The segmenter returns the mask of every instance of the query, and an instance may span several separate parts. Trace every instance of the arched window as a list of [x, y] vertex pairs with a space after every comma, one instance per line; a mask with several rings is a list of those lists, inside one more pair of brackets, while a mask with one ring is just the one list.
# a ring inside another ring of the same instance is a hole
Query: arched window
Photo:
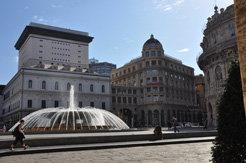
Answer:
[[79, 91], [82, 91], [82, 84], [79, 84]]
[[69, 83], [67, 83], [67, 91], [70, 91], [71, 87], [71, 84]]
[[42, 81], [42, 89], [46, 89], [46, 81]]
[[90, 87], [90, 92], [93, 92], [93, 84], [91, 84]]
[[28, 88], [32, 88], [32, 80], [29, 80], [28, 83]]
[[58, 87], [58, 82], [55, 82], [55, 90], [58, 90], [59, 86]]
[[102, 92], [105, 92], [105, 87], [106, 86], [102, 85]]
[[222, 78], [222, 71], [220, 66], [217, 66], [215, 70], [216, 75], [216, 79], [219, 80], [223, 79]]

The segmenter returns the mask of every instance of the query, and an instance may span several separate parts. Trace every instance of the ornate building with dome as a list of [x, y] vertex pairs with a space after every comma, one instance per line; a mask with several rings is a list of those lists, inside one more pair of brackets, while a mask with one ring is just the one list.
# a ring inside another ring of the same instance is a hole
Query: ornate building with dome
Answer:
[[228, 76], [228, 70], [230, 66], [230, 60], [238, 58], [237, 44], [237, 40], [235, 28], [234, 5], [226, 7], [225, 11], [222, 7], [219, 14], [217, 5], [215, 8], [214, 15], [206, 20], [208, 20], [204, 34], [203, 40], [201, 44], [203, 51], [197, 58], [197, 62], [200, 68], [204, 72], [205, 78], [205, 102], [207, 110], [208, 118], [208, 122], [210, 126], [216, 126], [217, 113], [216, 108], [216, 103], [220, 95], [223, 91], [223, 87], [221, 85]]
[[128, 125], [141, 126], [153, 126], [157, 125], [166, 126], [172, 121], [172, 116], [175, 116], [179, 122], [199, 122], [202, 118], [202, 113], [198, 111], [196, 96], [195, 83], [194, 68], [185, 65], [179, 60], [165, 54], [161, 43], [151, 35], [151, 37], [144, 43], [142, 51], [142, 56], [132, 60], [123, 66], [111, 72], [112, 96], [112, 111], [124, 120]]

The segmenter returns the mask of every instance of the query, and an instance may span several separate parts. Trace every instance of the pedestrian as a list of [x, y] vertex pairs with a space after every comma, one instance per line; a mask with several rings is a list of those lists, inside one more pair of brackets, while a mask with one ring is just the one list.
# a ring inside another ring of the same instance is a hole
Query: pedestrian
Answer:
[[173, 123], [174, 131], [176, 134], [176, 131], [180, 132], [179, 131], [177, 128], [178, 123], [176, 118], [174, 116], [173, 119]]
[[207, 119], [206, 117], [204, 121], [204, 125], [203, 129], [207, 129]]
[[158, 125], [157, 125], [154, 130], [155, 139], [160, 140], [158, 139], [162, 139], [162, 134], [161, 127]]
[[24, 141], [25, 135], [23, 131], [22, 126], [23, 126], [25, 122], [24, 120], [20, 120], [20, 124], [15, 128], [12, 134], [14, 135], [12, 136], [16, 138], [15, 139], [13, 143], [11, 144], [10, 151], [12, 151], [15, 149], [13, 148], [18, 142], [19, 141], [24, 149], [26, 149], [29, 147], [25, 145]]

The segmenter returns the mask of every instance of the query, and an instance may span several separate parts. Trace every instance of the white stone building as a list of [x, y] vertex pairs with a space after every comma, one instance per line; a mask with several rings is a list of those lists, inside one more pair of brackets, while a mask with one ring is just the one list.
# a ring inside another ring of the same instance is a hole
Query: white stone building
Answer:
[[235, 24], [234, 5], [232, 4], [225, 9], [221, 8], [219, 13], [217, 5], [215, 8], [214, 15], [208, 18], [208, 21], [203, 33], [204, 35], [201, 45], [203, 52], [199, 55], [197, 59], [197, 63], [202, 71], [204, 72], [205, 78], [205, 102], [207, 111], [208, 121], [209, 126], [217, 126], [217, 102], [224, 90], [222, 84], [228, 77], [228, 72], [230, 65], [231, 60], [238, 59], [237, 37], [236, 35]]
[[19, 61], [17, 74], [12, 78], [3, 91], [4, 98], [1, 113], [1, 118], [8, 128], [26, 115], [41, 108], [58, 107], [63, 107], [67, 108], [69, 105], [69, 92], [72, 84], [74, 85], [75, 93], [75, 106], [81, 107], [86, 106], [93, 106], [99, 108], [110, 110], [111, 109], [110, 82], [110, 78], [107, 76], [91, 73], [89, 69], [88, 58], [88, 46], [93, 38], [88, 35], [88, 33], [33, 23], [30, 23], [30, 25], [26, 27], [15, 45], [16, 49], [19, 50]]

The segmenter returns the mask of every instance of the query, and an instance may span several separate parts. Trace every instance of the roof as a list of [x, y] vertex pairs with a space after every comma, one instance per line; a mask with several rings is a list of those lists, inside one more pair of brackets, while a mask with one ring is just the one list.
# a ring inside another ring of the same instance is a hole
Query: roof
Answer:
[[161, 44], [158, 40], [154, 38], [153, 34], [152, 33], [150, 39], [147, 40], [144, 44], [144, 45], [147, 44], [155, 43], [155, 44], [159, 43], [161, 46]]
[[25, 28], [15, 45], [15, 47], [18, 51], [19, 50], [26, 40], [30, 34], [35, 34], [39, 35], [52, 37], [77, 41], [89, 43], [93, 40], [93, 37], [89, 36], [87, 32], [84, 32], [73, 30], [62, 28], [51, 26], [40, 24], [34, 23], [30, 23], [29, 25], [25, 27]]

